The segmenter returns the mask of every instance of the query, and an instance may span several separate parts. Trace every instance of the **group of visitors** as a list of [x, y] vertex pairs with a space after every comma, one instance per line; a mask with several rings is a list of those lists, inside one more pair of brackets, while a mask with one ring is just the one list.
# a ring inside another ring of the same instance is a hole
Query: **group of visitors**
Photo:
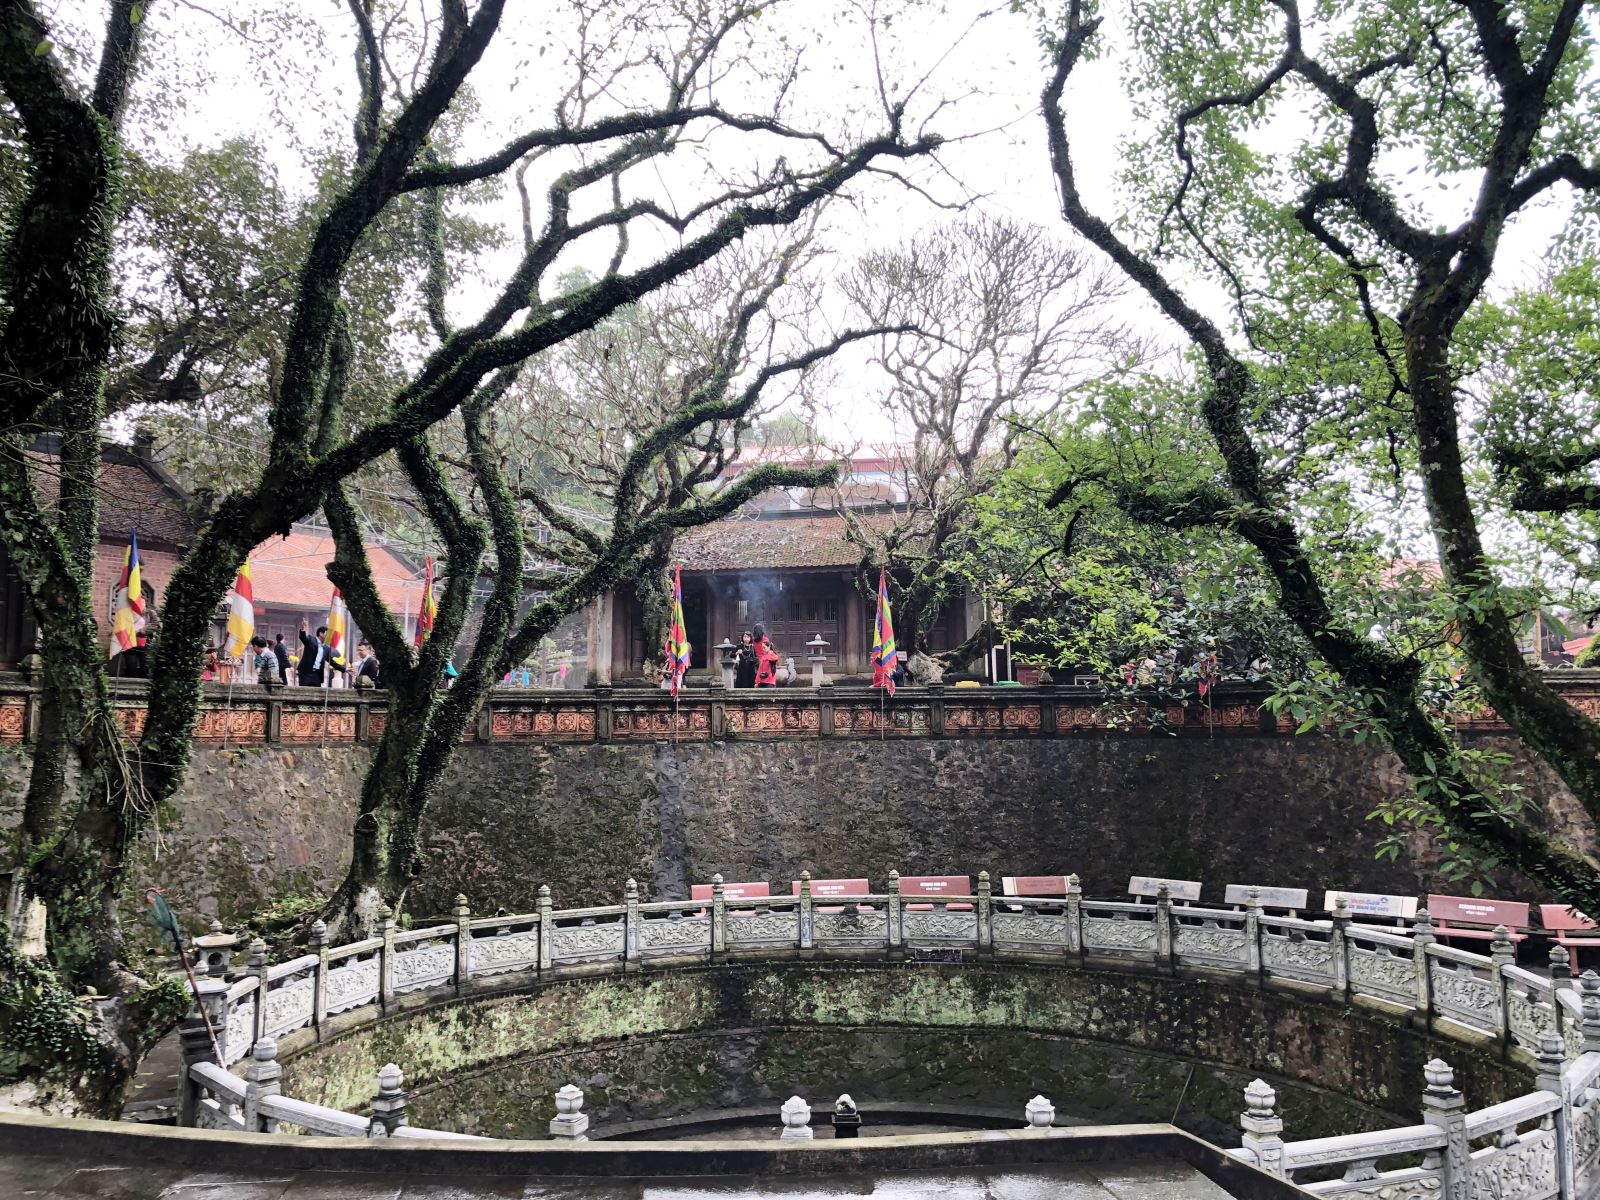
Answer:
[[[364, 678], [375, 688], [383, 686], [380, 664], [366, 640], [357, 643], [355, 663], [349, 663], [326, 641], [328, 626], [320, 626], [312, 634], [307, 619], [302, 619], [298, 636], [300, 653], [292, 653], [282, 634], [277, 634], [272, 642], [259, 635], [251, 639], [241, 662], [242, 671], [232, 677], [237, 681], [257, 683], [268, 688], [285, 684], [307, 687], [357, 687]], [[224, 679], [220, 647], [207, 649], [201, 675], [204, 681]]]
[[734, 686], [740, 688], [777, 686], [777, 667], [781, 657], [773, 646], [762, 625], [756, 623], [752, 630], [741, 633], [739, 644], [734, 653]]

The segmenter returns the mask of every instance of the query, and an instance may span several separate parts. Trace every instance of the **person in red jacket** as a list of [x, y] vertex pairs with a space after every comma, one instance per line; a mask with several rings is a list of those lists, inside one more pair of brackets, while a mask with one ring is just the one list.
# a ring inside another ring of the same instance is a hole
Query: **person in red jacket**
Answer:
[[762, 625], [757, 624], [752, 629], [757, 665], [755, 687], [776, 686], [776, 672], [780, 657], [768, 638]]

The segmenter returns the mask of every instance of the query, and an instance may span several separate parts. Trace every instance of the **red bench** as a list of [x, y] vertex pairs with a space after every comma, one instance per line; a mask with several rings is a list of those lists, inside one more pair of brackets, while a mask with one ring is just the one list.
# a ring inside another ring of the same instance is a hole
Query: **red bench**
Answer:
[[1541, 923], [1545, 931], [1551, 933], [1555, 942], [1568, 950], [1571, 957], [1571, 965], [1576, 972], [1578, 964], [1578, 948], [1600, 948], [1600, 928], [1585, 915], [1563, 904], [1542, 904], [1540, 908]]
[[[899, 894], [903, 897], [918, 896], [935, 898], [952, 895], [968, 896], [973, 894], [971, 880], [969, 876], [902, 876], [899, 880]], [[968, 903], [947, 904], [947, 911], [972, 911], [972, 905]], [[933, 904], [908, 904], [905, 908], [909, 911], [927, 911], [933, 908]]]
[[[870, 881], [864, 878], [814, 880], [809, 881], [813, 900], [824, 898], [856, 898], [870, 895]], [[846, 911], [847, 905], [819, 907], [814, 911], [824, 913], [837, 913]], [[800, 896], [801, 881], [797, 880], [792, 882], [792, 891], [795, 896]], [[856, 911], [871, 911], [871, 906], [856, 905]]]
[[[754, 899], [765, 899], [770, 897], [770, 885], [766, 882], [723, 883], [723, 894], [725, 902]], [[714, 884], [693, 884], [691, 888], [691, 900], [712, 900]], [[749, 908], [729, 911], [736, 915], [748, 915], [756, 910]], [[705, 915], [705, 910], [701, 910], [696, 915], [701, 916]]]
[[1530, 917], [1530, 905], [1524, 902], [1493, 900], [1472, 897], [1432, 894], [1427, 897], [1426, 907], [1439, 938], [1446, 941], [1454, 939], [1489, 941], [1493, 939], [1495, 926], [1506, 925], [1515, 944], [1528, 936]]

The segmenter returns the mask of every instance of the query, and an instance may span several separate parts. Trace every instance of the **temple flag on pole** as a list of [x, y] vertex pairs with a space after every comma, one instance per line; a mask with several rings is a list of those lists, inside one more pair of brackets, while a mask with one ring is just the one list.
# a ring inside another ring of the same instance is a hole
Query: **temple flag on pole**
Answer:
[[675, 700], [678, 695], [684, 674], [690, 663], [691, 649], [687, 637], [682, 604], [681, 577], [681, 565], [674, 564], [672, 616], [666, 647], [671, 694]]
[[437, 611], [437, 606], [433, 595], [434, 573], [434, 562], [431, 556], [426, 559], [423, 586], [423, 591], [414, 638], [414, 647], [420, 649], [433, 629]]
[[137, 645], [138, 631], [143, 628], [146, 612], [140, 563], [135, 532], [130, 530], [130, 543], [125, 555], [123, 568], [117, 585], [112, 632], [108, 657], [112, 657]]
[[892, 697], [895, 690], [893, 675], [898, 656], [894, 634], [885, 568], [880, 568], [880, 581], [872, 651], [873, 673], [873, 687], [885, 689], [888, 696]]
[[227, 620], [227, 634], [223, 655], [227, 659], [242, 658], [246, 655], [250, 642], [254, 635], [254, 619], [253, 590], [250, 564], [247, 558], [237, 574], [229, 599], [229, 608]]
[[334, 587], [327, 623], [328, 631], [326, 642], [330, 658], [341, 658], [346, 648], [348, 621], [348, 611], [339, 589]]

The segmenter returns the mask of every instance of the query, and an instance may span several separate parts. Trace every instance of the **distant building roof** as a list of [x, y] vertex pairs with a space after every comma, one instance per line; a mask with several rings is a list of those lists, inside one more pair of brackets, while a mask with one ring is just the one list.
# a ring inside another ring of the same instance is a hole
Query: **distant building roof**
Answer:
[[1591, 634], [1565, 641], [1562, 648], [1564, 654], [1569, 655], [1575, 658], [1582, 654], [1593, 641], [1595, 635]]
[[[103, 446], [99, 482], [99, 533], [101, 542], [126, 542], [131, 529], [141, 541], [177, 549], [185, 548], [194, 540], [198, 524], [188, 496], [168, 474], [140, 452], [116, 445]], [[40, 500], [52, 508], [59, 498], [59, 440], [43, 438], [31, 452], [37, 465], [35, 477]]]
[[[256, 604], [315, 610], [328, 607], [333, 587], [326, 574], [326, 565], [334, 558], [334, 544], [329, 530], [299, 525], [285, 538], [274, 538], [256, 547], [250, 555], [253, 594]], [[386, 606], [396, 614], [417, 613], [423, 588], [420, 575], [406, 559], [379, 543], [368, 542], [366, 550], [378, 591]]]
[[[846, 539], [844, 518], [836, 513], [806, 515], [739, 516], [682, 532], [675, 543], [675, 551], [685, 570], [754, 570], [788, 568], [831, 568], [852, 567], [860, 561], [860, 550]], [[886, 529], [896, 516], [892, 512], [858, 513], [856, 518], [871, 527]]]

